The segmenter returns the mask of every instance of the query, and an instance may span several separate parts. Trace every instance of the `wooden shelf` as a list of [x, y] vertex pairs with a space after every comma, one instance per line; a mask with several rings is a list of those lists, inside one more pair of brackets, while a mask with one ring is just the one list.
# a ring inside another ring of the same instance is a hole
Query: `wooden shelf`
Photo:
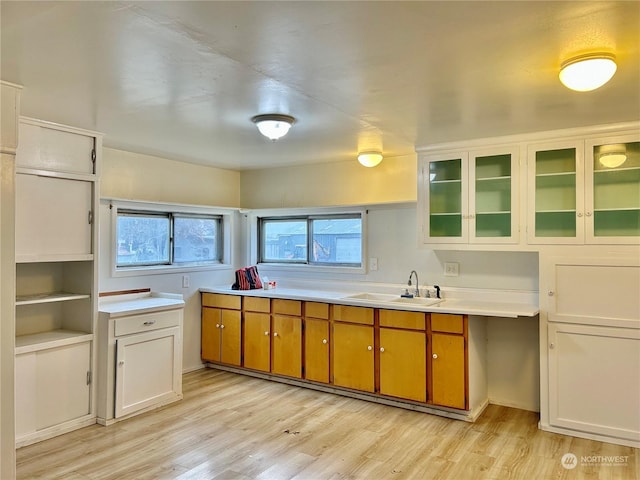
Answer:
[[48, 293], [29, 295], [20, 295], [16, 297], [16, 306], [49, 303], [77, 300], [90, 298], [90, 294], [82, 294], [63, 292], [56, 292], [52, 293]]
[[17, 336], [15, 340], [15, 353], [16, 355], [68, 345], [90, 341], [93, 339], [93, 334], [82, 332], [60, 329], [62, 330], [55, 330], [33, 334]]

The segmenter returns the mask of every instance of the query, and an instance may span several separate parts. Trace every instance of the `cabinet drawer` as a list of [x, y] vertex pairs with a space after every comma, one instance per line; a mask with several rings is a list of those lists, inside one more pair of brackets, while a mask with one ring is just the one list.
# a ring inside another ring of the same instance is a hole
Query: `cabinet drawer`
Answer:
[[391, 327], [407, 329], [426, 330], [425, 313], [393, 310], [379, 310], [379, 321], [381, 327]]
[[243, 309], [246, 311], [259, 312], [263, 312], [267, 313], [270, 312], [270, 298], [248, 297], [243, 297]]
[[301, 301], [293, 300], [273, 299], [273, 305], [272, 313], [277, 314], [300, 316], [301, 314]]
[[373, 325], [373, 315], [374, 309], [366, 307], [358, 307], [338, 305], [333, 305], [333, 319], [338, 321], [362, 324]]
[[449, 333], [462, 334], [464, 333], [464, 326], [463, 315], [444, 314], [432, 313], [431, 316], [431, 330], [433, 331]]
[[329, 305], [324, 303], [312, 302], [305, 302], [305, 316], [308, 317], [322, 319], [329, 319]]
[[242, 297], [238, 295], [230, 295], [207, 293], [202, 293], [202, 306], [214, 307], [239, 310], [241, 309], [241, 303]]
[[181, 310], [170, 310], [130, 316], [119, 318], [114, 321], [115, 330], [114, 334], [116, 337], [141, 332], [176, 326], [180, 325], [180, 320]]

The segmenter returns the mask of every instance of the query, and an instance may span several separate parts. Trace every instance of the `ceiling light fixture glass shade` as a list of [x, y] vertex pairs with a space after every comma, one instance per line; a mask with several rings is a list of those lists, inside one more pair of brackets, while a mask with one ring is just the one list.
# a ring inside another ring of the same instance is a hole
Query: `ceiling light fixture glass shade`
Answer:
[[601, 165], [608, 168], [615, 168], [621, 166], [627, 160], [626, 149], [624, 145], [615, 144], [613, 145], [604, 145], [599, 148], [599, 154], [598, 159]]
[[365, 152], [358, 153], [358, 159], [359, 163], [366, 167], [374, 167], [378, 165], [382, 160], [383, 156], [381, 152], [373, 151], [369, 151]]
[[263, 114], [261, 115], [257, 115], [252, 118], [252, 122], [255, 123], [261, 134], [273, 141], [277, 140], [287, 134], [289, 130], [295, 121], [294, 117], [283, 114]]
[[581, 92], [594, 90], [606, 84], [613, 76], [617, 69], [614, 55], [606, 53], [594, 53], [574, 57], [562, 63], [559, 76], [560, 80], [567, 88]]

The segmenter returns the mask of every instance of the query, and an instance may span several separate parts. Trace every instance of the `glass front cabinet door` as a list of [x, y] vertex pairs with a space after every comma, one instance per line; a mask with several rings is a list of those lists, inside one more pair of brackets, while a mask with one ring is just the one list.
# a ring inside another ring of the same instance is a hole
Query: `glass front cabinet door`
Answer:
[[422, 163], [423, 238], [425, 243], [480, 243], [493, 244], [518, 242], [518, 218], [517, 185], [519, 161], [517, 148], [497, 149], [453, 153], [449, 155], [425, 156]]
[[528, 241], [532, 244], [550, 243], [555, 244], [631, 244], [640, 243], [640, 137], [636, 135], [624, 135], [613, 137], [590, 139], [582, 141], [537, 145], [529, 148], [528, 167], [529, 171], [528, 202]]
[[586, 239], [587, 243], [607, 244], [640, 243], [640, 135], [632, 135], [590, 140], [585, 143], [585, 176], [586, 180], [585, 197], [585, 205]]

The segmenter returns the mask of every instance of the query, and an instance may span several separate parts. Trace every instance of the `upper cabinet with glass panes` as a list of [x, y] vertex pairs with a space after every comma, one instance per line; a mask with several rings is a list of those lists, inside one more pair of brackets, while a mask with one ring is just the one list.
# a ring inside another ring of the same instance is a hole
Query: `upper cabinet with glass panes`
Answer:
[[584, 243], [605, 244], [627, 244], [638, 243], [640, 236], [640, 145], [638, 134], [612, 137], [529, 145], [528, 158], [528, 244], [580, 244]]
[[421, 220], [424, 243], [450, 244], [470, 243], [487, 244], [518, 243], [518, 179], [519, 163], [518, 148], [509, 146], [484, 150], [476, 150], [446, 154], [425, 155], [421, 157], [420, 168], [421, 181], [420, 186]]

